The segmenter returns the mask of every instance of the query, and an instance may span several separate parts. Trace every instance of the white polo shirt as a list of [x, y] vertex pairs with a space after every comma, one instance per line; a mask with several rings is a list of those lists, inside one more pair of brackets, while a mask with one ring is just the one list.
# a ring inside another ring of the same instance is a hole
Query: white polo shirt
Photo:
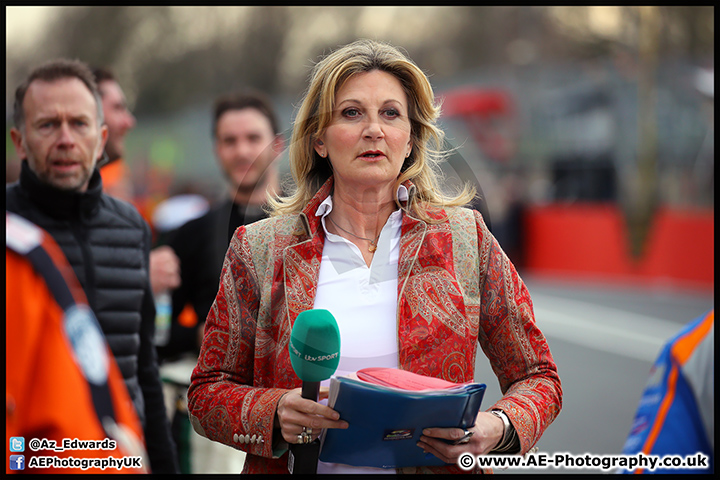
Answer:
[[[402, 210], [393, 211], [382, 229], [378, 241], [378, 247], [368, 268], [358, 247], [347, 239], [329, 232], [325, 222], [333, 207], [331, 195], [317, 209], [316, 216], [321, 216], [321, 222], [325, 232], [325, 237], [314, 308], [329, 310], [337, 321], [341, 337], [340, 360], [335, 376], [345, 375], [369, 367], [398, 367], [397, 307], [398, 269], [402, 216]], [[395, 469], [383, 469], [356, 467], [318, 462], [318, 473], [395, 473]], [[398, 190], [399, 201], [407, 201], [408, 195], [406, 187], [401, 185]], [[329, 379], [321, 384], [329, 387]]]

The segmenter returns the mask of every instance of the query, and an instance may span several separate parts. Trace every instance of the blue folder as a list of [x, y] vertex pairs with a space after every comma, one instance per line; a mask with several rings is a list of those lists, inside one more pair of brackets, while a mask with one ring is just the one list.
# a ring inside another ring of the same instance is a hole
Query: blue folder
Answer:
[[397, 468], [417, 466], [437, 466], [444, 465], [443, 461], [431, 454], [425, 454], [417, 444], [424, 428], [433, 427], [449, 427], [468, 428], [474, 425], [486, 388], [485, 384], [468, 384], [448, 389], [425, 391], [411, 391], [379, 385], [347, 377], [332, 377], [330, 390], [329, 405], [340, 414], [340, 418], [348, 422], [349, 429], [325, 429], [321, 438], [322, 444], [319, 459], [324, 462], [339, 463], [354, 466]]

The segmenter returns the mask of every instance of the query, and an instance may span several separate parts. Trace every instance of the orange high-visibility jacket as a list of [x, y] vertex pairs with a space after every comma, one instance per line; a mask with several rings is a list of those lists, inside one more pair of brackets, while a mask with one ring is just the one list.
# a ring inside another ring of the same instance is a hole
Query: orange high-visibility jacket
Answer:
[[[57, 244], [46, 232], [23, 218], [6, 212], [6, 435], [6, 473], [147, 473], [148, 467], [140, 423], [120, 372], [74, 273]], [[79, 449], [79, 442], [97, 440], [96, 449]]]

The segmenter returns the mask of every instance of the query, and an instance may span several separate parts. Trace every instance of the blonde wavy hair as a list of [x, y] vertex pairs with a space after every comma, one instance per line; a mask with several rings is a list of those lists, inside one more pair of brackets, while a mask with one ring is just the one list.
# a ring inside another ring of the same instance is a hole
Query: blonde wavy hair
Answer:
[[411, 154], [404, 162], [394, 190], [403, 182], [411, 180], [417, 189], [404, 207], [395, 197], [396, 204], [402, 209], [427, 222], [435, 221], [426, 213], [427, 209], [467, 205], [475, 196], [475, 188], [468, 184], [456, 195], [448, 195], [439, 187], [443, 177], [439, 165], [446, 160], [448, 152], [443, 150], [444, 133], [436, 124], [442, 108], [436, 102], [430, 82], [422, 70], [397, 48], [387, 43], [363, 39], [341, 47], [326, 56], [313, 67], [309, 85], [295, 119], [289, 152], [291, 173], [295, 183], [294, 192], [288, 196], [271, 198], [269, 204], [271, 216], [300, 213], [333, 172], [328, 160], [319, 156], [314, 147], [316, 141], [330, 124], [335, 103], [336, 93], [349, 78], [357, 74], [377, 70], [392, 74], [399, 80], [408, 98], [412, 148]]

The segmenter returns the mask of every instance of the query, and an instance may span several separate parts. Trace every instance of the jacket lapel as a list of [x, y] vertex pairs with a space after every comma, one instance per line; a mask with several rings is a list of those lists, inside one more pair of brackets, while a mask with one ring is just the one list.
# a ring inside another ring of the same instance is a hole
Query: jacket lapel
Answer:
[[331, 176], [299, 215], [295, 230], [296, 242], [284, 249], [283, 254], [285, 299], [289, 324], [291, 328], [300, 313], [313, 308], [316, 294], [325, 235], [320, 223], [320, 218], [314, 215], [319, 205], [332, 192], [333, 180]]
[[398, 301], [402, 298], [404, 290], [415, 263], [427, 231], [427, 225], [426, 223], [411, 216], [405, 212], [403, 216], [401, 231], [401, 238], [398, 268]]

